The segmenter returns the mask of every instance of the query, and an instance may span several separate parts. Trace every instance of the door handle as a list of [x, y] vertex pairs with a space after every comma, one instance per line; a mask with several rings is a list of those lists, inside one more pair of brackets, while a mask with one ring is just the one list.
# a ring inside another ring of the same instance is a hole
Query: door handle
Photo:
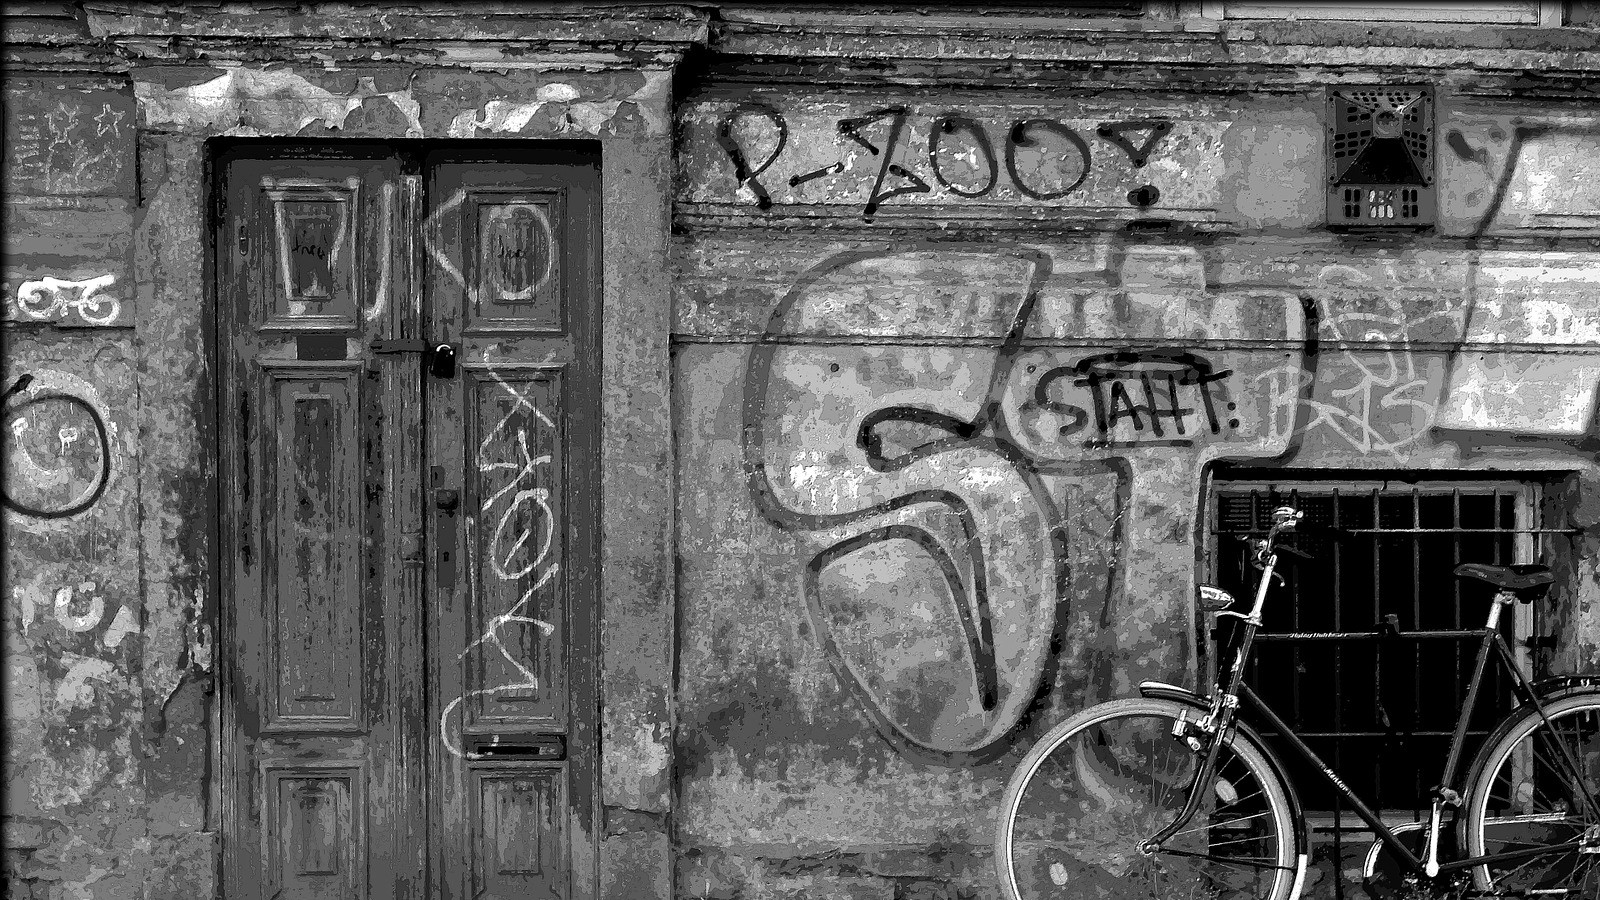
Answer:
[[[455, 552], [458, 538], [456, 512], [460, 505], [460, 490], [451, 488], [435, 488], [433, 500], [438, 517], [435, 524], [435, 571], [436, 587], [442, 591], [453, 591], [457, 575], [455, 559]], [[435, 484], [445, 478], [445, 469], [440, 466], [434, 466], [431, 473]]]
[[420, 353], [429, 374], [437, 378], [448, 379], [455, 377], [457, 348], [451, 343], [432, 343], [419, 339], [376, 339], [370, 342], [369, 349], [372, 354], [391, 354]]

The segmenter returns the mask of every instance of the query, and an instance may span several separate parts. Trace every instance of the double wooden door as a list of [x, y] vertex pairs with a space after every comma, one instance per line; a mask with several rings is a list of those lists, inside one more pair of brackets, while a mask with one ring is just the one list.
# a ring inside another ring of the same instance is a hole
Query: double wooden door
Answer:
[[238, 148], [218, 155], [216, 239], [222, 648], [222, 783], [224, 887], [232, 900], [313, 898], [561, 898], [590, 896], [594, 884], [596, 563], [598, 558], [598, 167], [594, 157], [570, 149], [488, 154], [419, 145]]

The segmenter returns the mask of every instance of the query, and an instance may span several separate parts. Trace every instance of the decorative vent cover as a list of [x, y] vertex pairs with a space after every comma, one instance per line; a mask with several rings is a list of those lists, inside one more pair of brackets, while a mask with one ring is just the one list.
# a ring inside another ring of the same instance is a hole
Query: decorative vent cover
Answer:
[[1436, 189], [1434, 185], [1434, 130], [1432, 89], [1422, 86], [1364, 86], [1329, 89], [1327, 139], [1328, 181], [1327, 213], [1329, 225], [1415, 227], [1433, 225], [1436, 218]]

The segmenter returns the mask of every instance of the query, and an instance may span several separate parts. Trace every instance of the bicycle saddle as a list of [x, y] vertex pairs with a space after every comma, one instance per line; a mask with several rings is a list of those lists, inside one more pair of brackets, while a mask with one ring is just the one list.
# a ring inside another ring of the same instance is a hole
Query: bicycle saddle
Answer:
[[1458, 566], [1454, 571], [1455, 576], [1483, 581], [1503, 590], [1507, 590], [1520, 593], [1552, 584], [1554, 578], [1548, 566], [1534, 564], [1505, 566], [1471, 563]]

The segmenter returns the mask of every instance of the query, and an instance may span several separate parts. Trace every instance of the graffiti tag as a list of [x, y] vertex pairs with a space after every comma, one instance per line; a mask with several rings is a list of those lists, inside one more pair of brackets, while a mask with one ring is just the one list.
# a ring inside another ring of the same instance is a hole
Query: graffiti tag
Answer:
[[[909, 143], [911, 110], [905, 105], [891, 105], [835, 121], [834, 130], [845, 151], [835, 162], [791, 175], [786, 181], [789, 188], [850, 173], [862, 162], [869, 166], [871, 182], [863, 201], [862, 216], [869, 221], [884, 203], [899, 196], [932, 193], [934, 183], [957, 198], [978, 199], [989, 196], [1001, 182], [1001, 159], [1009, 182], [1023, 198], [1044, 201], [1065, 197], [1082, 187], [1094, 163], [1090, 143], [1067, 123], [1051, 118], [1020, 118], [1003, 125], [1003, 141], [993, 140], [984, 121], [952, 111], [934, 117], [923, 135], [927, 168], [921, 171], [912, 163]], [[769, 210], [773, 204], [768, 174], [792, 145], [789, 125], [779, 110], [759, 101], [747, 101], [730, 108], [716, 125], [716, 142], [731, 164], [739, 188], [749, 192], [760, 210]], [[1172, 122], [1162, 119], [1102, 123], [1094, 135], [1124, 153], [1131, 168], [1142, 169], [1172, 130]], [[1160, 193], [1148, 185], [1130, 193], [1129, 202], [1141, 208], [1153, 204]]]
[[[9, 433], [5, 457], [5, 478], [0, 484], [0, 500], [5, 507], [33, 518], [50, 519], [74, 516], [92, 507], [104, 492], [111, 476], [111, 441], [106, 417], [88, 400], [64, 391], [29, 389], [35, 378], [25, 373], [0, 398], [4, 406], [4, 426]], [[26, 392], [26, 398], [18, 401], [12, 399]]]
[[102, 326], [113, 324], [121, 312], [121, 300], [104, 292], [115, 284], [115, 274], [107, 273], [93, 278], [78, 280], [67, 280], [49, 276], [23, 282], [16, 294], [15, 307], [21, 319], [37, 321], [58, 321], [74, 310], [87, 324]]
[[[546, 562], [553, 543], [556, 522], [548, 488], [536, 483], [540, 470], [551, 466], [552, 455], [531, 453], [527, 426], [530, 422], [554, 429], [554, 423], [531, 399], [528, 391], [520, 391], [491, 369], [490, 378], [513, 400], [497, 423], [486, 433], [477, 450], [476, 467], [480, 474], [509, 471], [515, 474], [482, 502], [484, 518], [496, 520], [487, 554], [492, 572], [501, 581], [517, 583], [537, 571], [537, 576], [509, 609], [490, 618], [484, 630], [457, 655], [460, 660], [481, 647], [492, 646], [517, 675], [511, 683], [473, 688], [451, 701], [440, 714], [439, 733], [444, 748], [454, 756], [463, 757], [465, 752], [452, 734], [450, 719], [456, 709], [472, 698], [538, 689], [540, 682], [536, 672], [506, 645], [503, 634], [508, 626], [529, 625], [548, 638], [555, 630], [555, 625], [525, 613], [537, 594], [559, 573], [559, 562]], [[497, 459], [492, 450], [511, 431], [517, 458]], [[484, 350], [484, 363], [490, 363], [490, 350]]]

